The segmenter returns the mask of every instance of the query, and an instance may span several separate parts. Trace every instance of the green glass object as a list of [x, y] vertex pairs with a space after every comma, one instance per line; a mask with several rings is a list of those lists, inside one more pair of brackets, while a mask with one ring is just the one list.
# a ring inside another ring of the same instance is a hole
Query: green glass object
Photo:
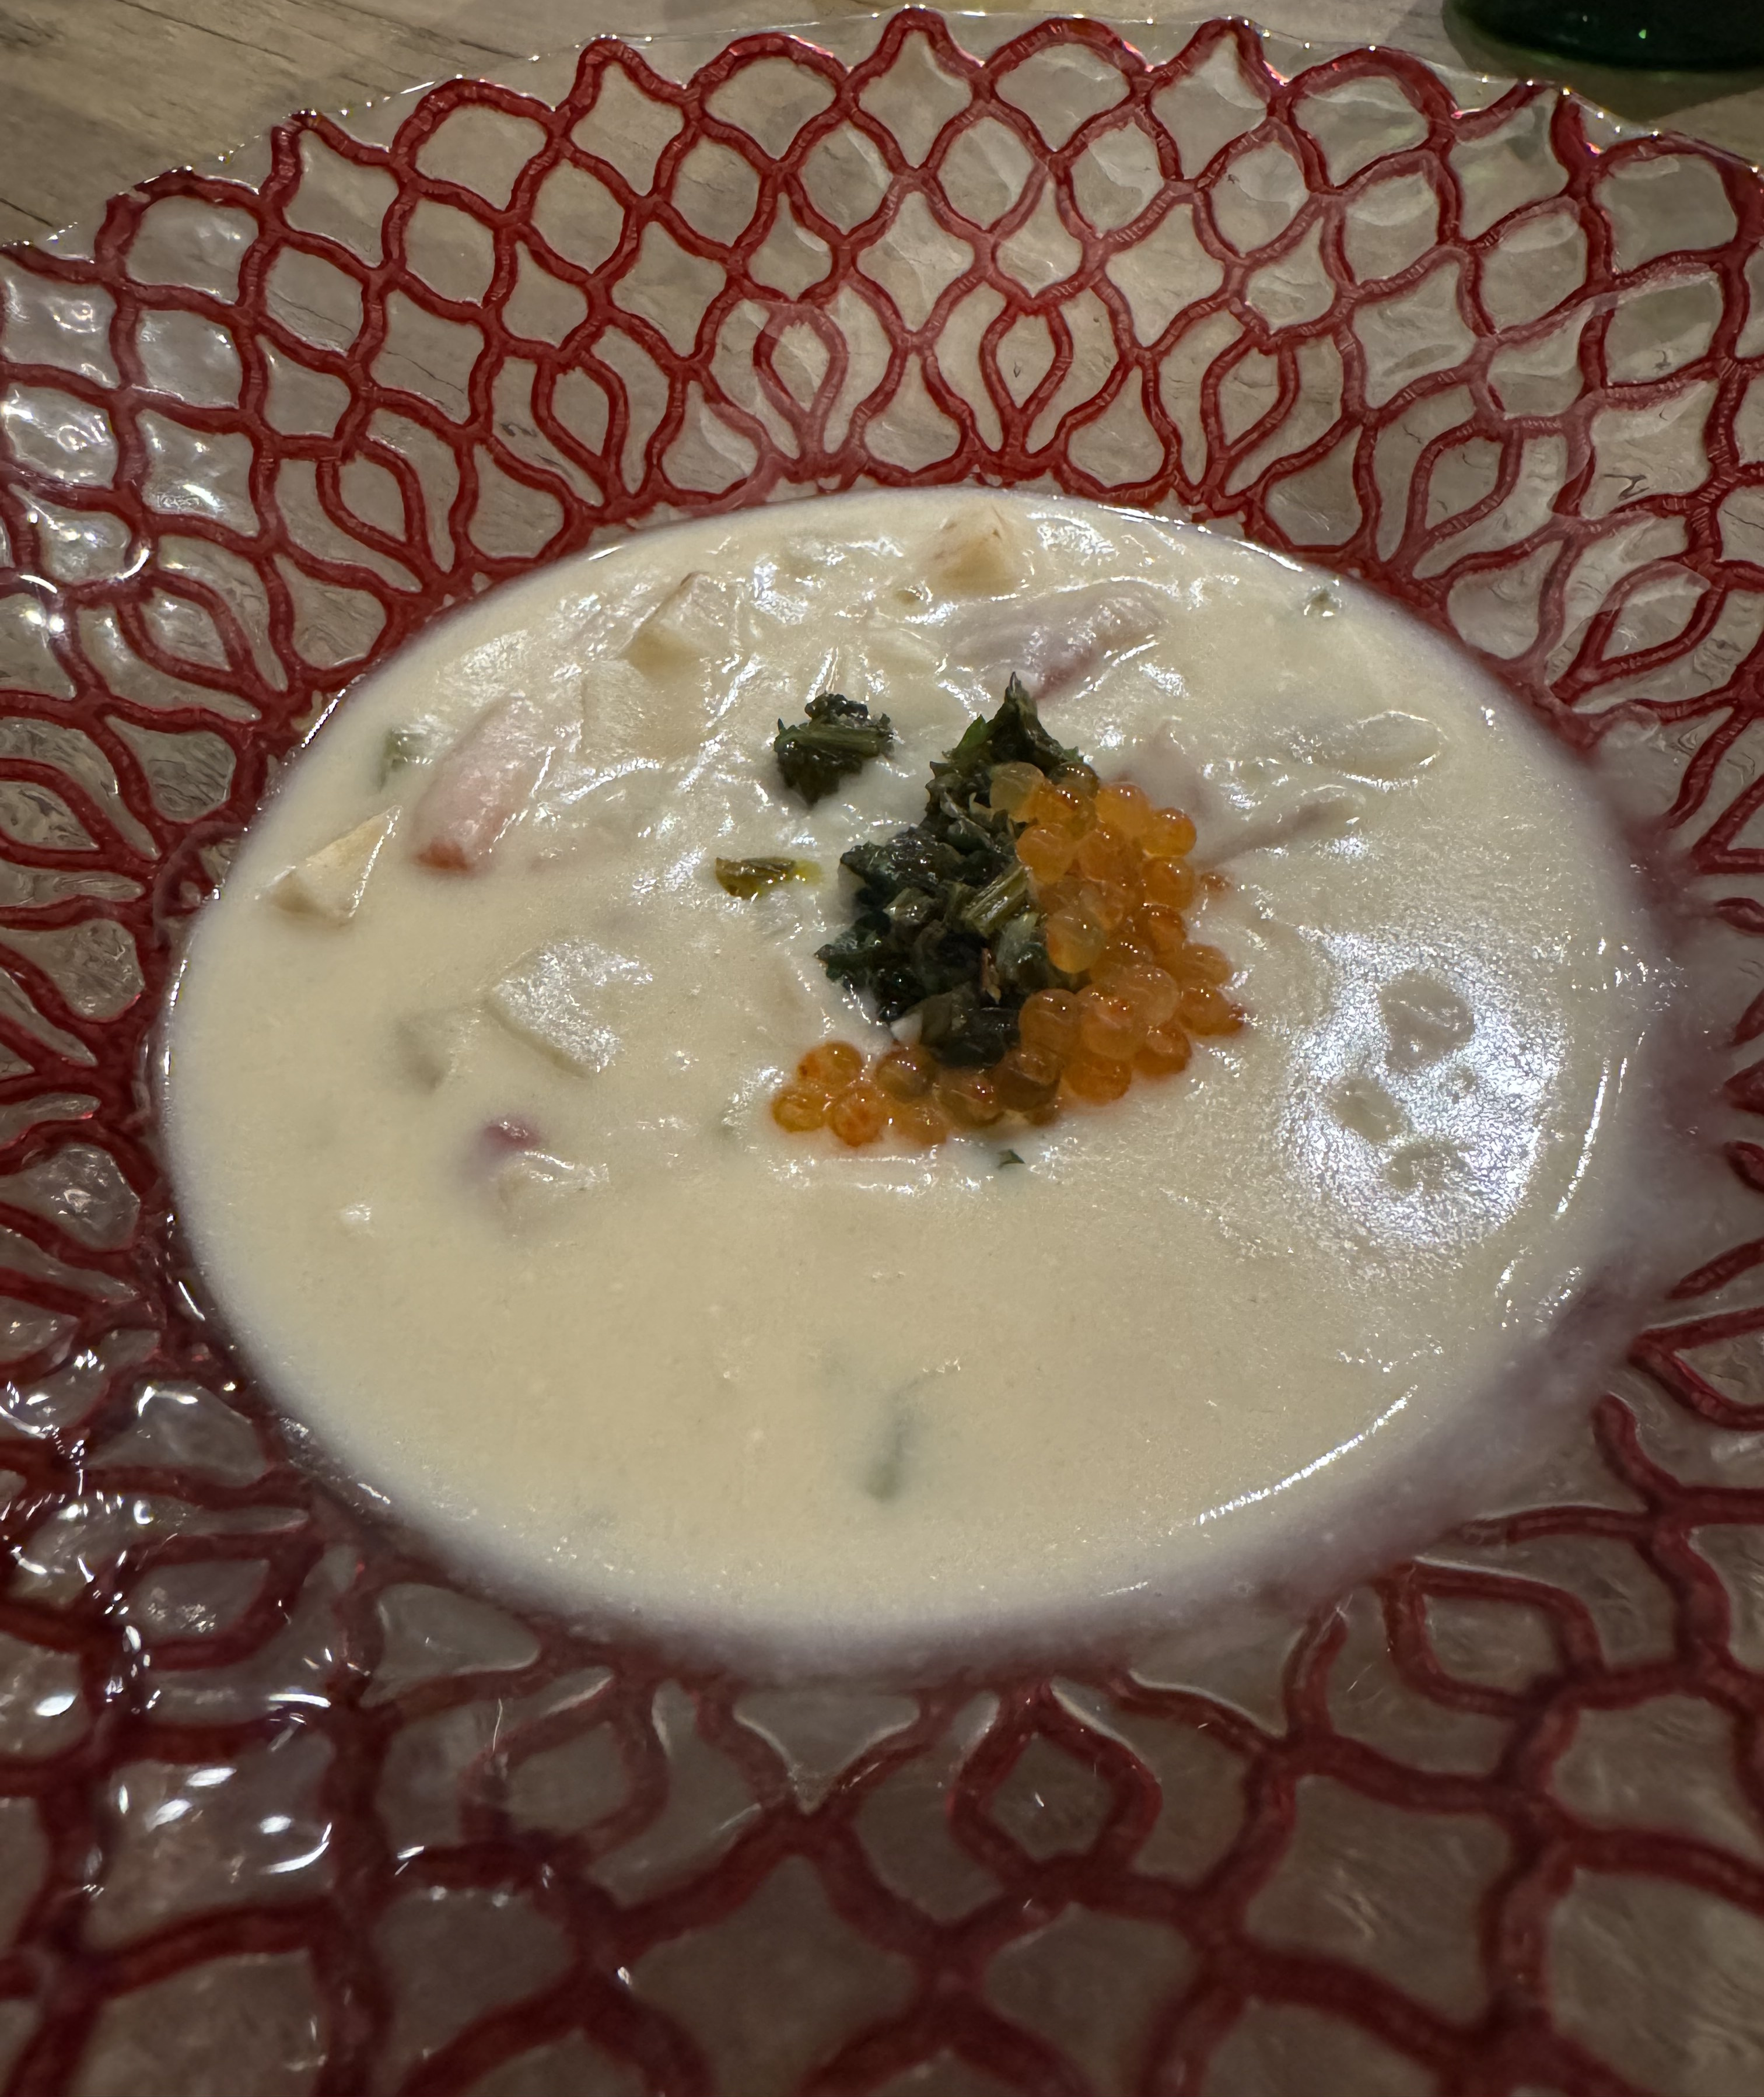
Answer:
[[1469, 25], [1501, 42], [1556, 56], [1613, 67], [1664, 71], [1720, 71], [1764, 66], [1764, 0], [1458, 0], [1457, 11]]

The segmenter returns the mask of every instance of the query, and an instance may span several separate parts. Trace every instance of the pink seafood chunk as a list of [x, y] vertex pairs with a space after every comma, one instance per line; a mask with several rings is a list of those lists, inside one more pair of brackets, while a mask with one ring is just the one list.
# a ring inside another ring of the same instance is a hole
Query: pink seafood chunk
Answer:
[[477, 1142], [479, 1151], [485, 1158], [497, 1158], [510, 1153], [537, 1149], [543, 1140], [536, 1127], [522, 1117], [509, 1116], [486, 1123], [478, 1132]]
[[1081, 681], [1106, 656], [1137, 647], [1153, 637], [1166, 622], [1172, 608], [1169, 595], [1144, 584], [1126, 581], [1095, 584], [1055, 593], [1032, 604], [1011, 600], [989, 605], [959, 624], [954, 634], [957, 659], [996, 677], [1016, 673], [1034, 698], [1046, 698]]
[[441, 871], [471, 873], [484, 864], [503, 832], [525, 809], [544, 776], [553, 752], [554, 737], [540, 708], [524, 697], [515, 696], [494, 704], [483, 712], [436, 765], [433, 777], [414, 812], [413, 849], [418, 861]]

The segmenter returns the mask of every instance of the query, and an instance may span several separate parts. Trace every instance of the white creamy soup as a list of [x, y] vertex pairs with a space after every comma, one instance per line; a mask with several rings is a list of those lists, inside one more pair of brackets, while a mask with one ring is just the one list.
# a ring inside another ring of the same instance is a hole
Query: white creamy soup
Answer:
[[[167, 1035], [165, 1108], [183, 1217], [199, 1264], [245, 1352], [344, 1469], [529, 1591], [669, 1630], [845, 1656], [1182, 1604], [1277, 1564], [1328, 1557], [1492, 1441], [1545, 1372], [1564, 1313], [1612, 1262], [1648, 1115], [1639, 1076], [1665, 977], [1631, 869], [1575, 770], [1461, 654], [1359, 589], [1207, 532], [1074, 501], [952, 492], [829, 498], [663, 530], [557, 566], [455, 615], [355, 690], [287, 773], [196, 930]], [[1200, 1044], [1181, 1075], [926, 1148], [784, 1132], [768, 1106], [805, 1048], [834, 1035], [874, 1054], [891, 1039], [815, 958], [852, 908], [840, 853], [918, 819], [930, 766], [1017, 672], [1057, 738], [1193, 816], [1210, 882], [1193, 932], [1230, 957], [1244, 1031]], [[825, 690], [890, 716], [894, 746], [812, 808], [781, 779], [772, 738]], [[742, 900], [713, 878], [716, 856], [785, 855], [822, 869]]]

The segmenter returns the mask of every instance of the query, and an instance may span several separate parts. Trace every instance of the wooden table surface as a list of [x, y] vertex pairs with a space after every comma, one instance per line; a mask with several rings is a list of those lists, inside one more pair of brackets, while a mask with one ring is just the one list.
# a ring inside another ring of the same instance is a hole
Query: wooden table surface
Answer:
[[[600, 31], [727, 24], [733, 28], [851, 11], [851, 0], [0, 0], [0, 241], [33, 238], [91, 214], [107, 196], [167, 166], [223, 152], [299, 107], [343, 107], [430, 81], [571, 46]], [[1272, 29], [1328, 45], [1378, 42], [1490, 73], [1545, 71], [1477, 40], [1432, 0], [1242, 0], [1242, 10]], [[1608, 73], [1585, 68], [1556, 73], [1626, 116], [1693, 134], [1764, 162], [1764, 74], [1727, 80]], [[1228, 11], [1188, 0], [1107, 0], [1068, 11], [1176, 18]]]

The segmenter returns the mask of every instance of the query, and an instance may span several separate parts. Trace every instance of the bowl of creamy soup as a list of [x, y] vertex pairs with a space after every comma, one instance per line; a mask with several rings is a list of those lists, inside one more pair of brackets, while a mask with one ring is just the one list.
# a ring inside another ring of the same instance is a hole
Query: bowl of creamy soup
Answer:
[[[1351, 584], [1196, 529], [1065, 498], [915, 492], [766, 506], [565, 562], [445, 621], [340, 706], [266, 806], [190, 943], [163, 1046], [169, 1157], [195, 1262], [242, 1347], [345, 1467], [501, 1572], [564, 1606], [870, 1666], [895, 1649], [1196, 1608], [1429, 1498], [1429, 1466], [1465, 1467], [1538, 1406], [1564, 1323], [1590, 1291], [1622, 1298], [1628, 1196], [1656, 1128], [1670, 962], [1635, 865], [1584, 781], [1461, 654]], [[1094, 771], [1188, 817], [1188, 851], [1141, 860], [1184, 900], [1113, 924], [1131, 824], [1018, 808], [1002, 834], [1033, 862], [1016, 927], [1040, 945], [1038, 989], [983, 988], [979, 1016], [1006, 1023], [996, 1052], [927, 1027], [971, 923], [922, 854], [870, 916], [954, 934], [889, 1004], [824, 964], [863, 877], [840, 859], [915, 816], [930, 768], [1019, 674], [1046, 731]], [[812, 1130], [780, 1125], [779, 1090], [818, 1044], [882, 1057], [937, 1040], [878, 1130], [841, 1118], [850, 1075]], [[887, 750], [812, 799], [779, 764], [779, 718], [834, 690], [891, 724]], [[1086, 1031], [1055, 1089], [1010, 1097], [1042, 1017]], [[1102, 940], [1145, 1011], [1110, 1031]], [[731, 895], [725, 869], [783, 856], [794, 878]], [[1146, 1073], [1145, 1031], [1187, 1055], [1180, 1071]], [[927, 1142], [922, 1102], [973, 1110]]]
[[9, 1866], [0, 2066], [34, 2090], [869, 2092], [1724, 2090], [1762, 2056], [1753, 1675], [1757, 1661], [1757, 646], [1755, 172], [1685, 141], [1635, 137], [1567, 97], [1266, 42], [1246, 28], [965, 20], [911, 11], [797, 33], [630, 41], [279, 131], [261, 154], [132, 191], [93, 236], [0, 257], [0, 759], [5, 1595], [0, 1844]]

